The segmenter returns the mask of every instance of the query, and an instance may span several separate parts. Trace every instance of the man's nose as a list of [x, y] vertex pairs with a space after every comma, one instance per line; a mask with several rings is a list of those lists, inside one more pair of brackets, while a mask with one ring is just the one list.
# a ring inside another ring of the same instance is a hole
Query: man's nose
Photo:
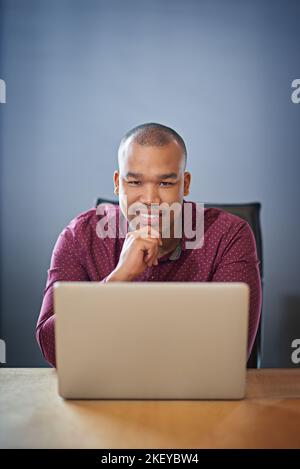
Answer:
[[155, 184], [146, 184], [145, 183], [143, 192], [141, 196], [141, 201], [143, 204], [151, 206], [151, 204], [160, 204], [161, 202], [157, 185]]

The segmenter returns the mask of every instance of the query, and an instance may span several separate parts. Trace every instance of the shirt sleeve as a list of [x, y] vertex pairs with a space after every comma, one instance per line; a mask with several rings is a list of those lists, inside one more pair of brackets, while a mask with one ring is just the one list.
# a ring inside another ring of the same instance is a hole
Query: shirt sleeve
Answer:
[[213, 276], [212, 281], [219, 282], [244, 282], [248, 284], [250, 289], [249, 319], [248, 338], [248, 359], [249, 359], [258, 328], [260, 318], [262, 301], [262, 291], [259, 267], [260, 262], [257, 257], [256, 243], [254, 235], [250, 226], [246, 221], [234, 227], [228, 236], [225, 248]]
[[[59, 236], [54, 247], [51, 259], [50, 267], [47, 272], [47, 279], [46, 286], [43, 293], [43, 300], [36, 328], [36, 339], [45, 358], [51, 366], [56, 366], [55, 351], [55, 320], [53, 304], [53, 287], [56, 281], [88, 281], [89, 277], [85, 268], [80, 259], [80, 247], [77, 243], [73, 233], [71, 229], [67, 227], [63, 231]], [[101, 281], [105, 282], [106, 278]]]

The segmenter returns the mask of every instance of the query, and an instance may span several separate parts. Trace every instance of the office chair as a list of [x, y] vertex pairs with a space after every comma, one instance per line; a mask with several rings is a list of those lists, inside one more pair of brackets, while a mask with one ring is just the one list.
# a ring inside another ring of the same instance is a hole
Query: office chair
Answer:
[[[263, 287], [263, 263], [262, 240], [260, 217], [261, 204], [258, 202], [251, 202], [253, 203], [237, 204], [204, 203], [205, 207], [209, 208], [213, 207], [221, 209], [238, 216], [248, 222], [255, 236], [258, 258], [260, 262], [259, 266], [262, 285]], [[260, 319], [260, 320], [254, 344], [249, 358], [247, 364], [247, 368], [260, 368], [261, 358], [261, 331], [262, 313]], [[107, 199], [103, 198], [98, 198], [95, 204], [96, 208], [100, 203], [109, 203], [118, 205], [118, 200]]]

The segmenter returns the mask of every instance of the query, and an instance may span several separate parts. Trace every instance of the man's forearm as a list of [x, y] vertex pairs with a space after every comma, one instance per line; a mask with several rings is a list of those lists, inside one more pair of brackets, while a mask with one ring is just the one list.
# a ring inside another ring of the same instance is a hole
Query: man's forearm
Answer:
[[116, 269], [110, 273], [107, 277], [105, 281], [105, 283], [111, 282], [122, 281], [131, 281], [133, 280], [132, 276], [121, 271]]
[[55, 317], [56, 316], [52, 315], [37, 329], [36, 336], [42, 352], [45, 358], [48, 362], [50, 364], [54, 367], [56, 367], [55, 344]]

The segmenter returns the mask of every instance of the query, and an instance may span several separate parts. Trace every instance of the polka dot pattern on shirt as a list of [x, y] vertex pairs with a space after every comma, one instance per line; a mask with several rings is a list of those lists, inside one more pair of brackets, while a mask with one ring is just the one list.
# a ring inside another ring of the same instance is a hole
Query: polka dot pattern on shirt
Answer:
[[[248, 357], [253, 345], [259, 322], [262, 298], [260, 274], [254, 235], [248, 223], [242, 219], [225, 211], [215, 208], [204, 208], [204, 245], [198, 249], [187, 249], [184, 232], [181, 241], [180, 257], [171, 260], [169, 255], [160, 258], [157, 266], [149, 267], [133, 281], [161, 281], [236, 282], [246, 282], [250, 288], [250, 301], [248, 343]], [[117, 265], [125, 238], [100, 238], [97, 233], [97, 224], [100, 218], [95, 209], [90, 209], [73, 219], [59, 236], [53, 250], [41, 309], [37, 324], [36, 333], [37, 339], [44, 356], [51, 365], [55, 366], [55, 350], [53, 296], [53, 286], [56, 281], [90, 281], [105, 282], [106, 278], [114, 269]], [[116, 221], [118, 234], [119, 207], [107, 207], [107, 215], [113, 217]], [[196, 209], [196, 203], [188, 202], [193, 204], [193, 215]]]

